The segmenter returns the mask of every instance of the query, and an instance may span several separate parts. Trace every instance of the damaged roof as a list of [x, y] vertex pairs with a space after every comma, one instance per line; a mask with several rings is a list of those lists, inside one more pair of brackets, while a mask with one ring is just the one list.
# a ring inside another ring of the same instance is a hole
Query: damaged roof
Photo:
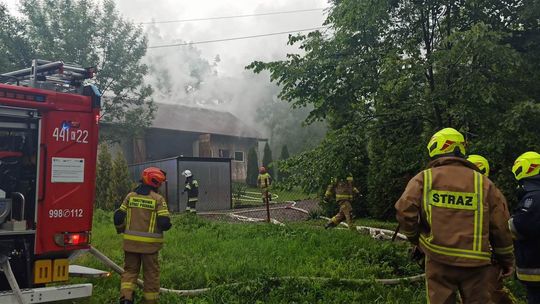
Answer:
[[152, 128], [199, 133], [204, 134], [208, 133], [211, 134], [250, 138], [260, 139], [264, 139], [260, 133], [253, 127], [250, 127], [230, 112], [225, 112], [208, 109], [175, 104], [156, 103], [157, 109], [153, 123]]

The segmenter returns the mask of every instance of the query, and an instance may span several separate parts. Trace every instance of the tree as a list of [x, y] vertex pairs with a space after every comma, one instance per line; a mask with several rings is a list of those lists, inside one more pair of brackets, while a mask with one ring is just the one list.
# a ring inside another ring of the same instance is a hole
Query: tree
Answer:
[[[289, 159], [290, 157], [287, 145], [283, 145], [281, 151], [279, 159], [280, 162]], [[278, 173], [277, 180], [281, 182], [286, 180], [288, 176], [285, 172], [282, 172], [278, 170]], [[279, 169], [279, 164], [278, 167]]]
[[[380, 217], [393, 217], [393, 205], [410, 178], [427, 164], [425, 145], [434, 132], [444, 127], [454, 127], [466, 135], [471, 152], [483, 154], [502, 168], [511, 168], [513, 159], [522, 152], [537, 147], [532, 132], [536, 131], [535, 119], [516, 121], [526, 112], [532, 115], [538, 111], [538, 86], [530, 82], [539, 79], [539, 10], [533, 10], [538, 4], [533, 1], [508, 0], [452, 1], [428, 0], [414, 1], [334, 0], [326, 22], [332, 31], [289, 36], [289, 44], [298, 44], [303, 54], [288, 54], [286, 60], [273, 62], [254, 62], [249, 66], [254, 72], [269, 71], [271, 80], [281, 86], [280, 98], [289, 102], [292, 107], [312, 107], [306, 123], [325, 120], [330, 128], [324, 141], [315, 149], [298, 155], [283, 163], [283, 168], [292, 174], [289, 182], [308, 189], [321, 191], [325, 184], [316, 177], [346, 173], [348, 162], [361, 177], [360, 187], [368, 190], [368, 203], [371, 214]], [[514, 183], [509, 170], [501, 170], [492, 177], [503, 189], [511, 189]], [[311, 182], [300, 174], [314, 174]], [[335, 153], [336, 146], [346, 157]], [[361, 161], [346, 161], [355, 156]], [[349, 147], [342, 140], [355, 143]]]
[[96, 207], [105, 210], [112, 210], [114, 207], [114, 203], [110, 196], [111, 192], [112, 178], [112, 173], [113, 169], [111, 155], [108, 148], [107, 144], [101, 144], [99, 148], [96, 178], [95, 206]]
[[253, 186], [253, 187], [257, 186], [258, 168], [258, 161], [257, 152], [255, 147], [253, 147], [248, 151], [247, 168], [247, 173], [246, 182], [249, 186]]
[[8, 71], [17, 69], [19, 67], [29, 64], [28, 59], [33, 52], [26, 37], [26, 30], [22, 22], [8, 13], [7, 9], [3, 3], [0, 3], [0, 55], [0, 74]]
[[118, 129], [117, 135], [122, 136], [139, 131], [151, 123], [155, 107], [151, 98], [152, 90], [150, 86], [144, 84], [144, 77], [147, 73], [148, 67], [141, 61], [146, 52], [147, 42], [141, 26], [136, 26], [119, 15], [113, 0], [95, 2], [84, 0], [21, 0], [21, 12], [24, 16], [20, 19], [12, 17], [3, 18], [6, 14], [5, 9], [0, 6], [0, 49], [5, 56], [0, 60], [0, 68], [7, 63], [9, 68], [20, 68], [30, 66], [32, 58], [38, 58], [78, 63], [86, 67], [96, 65], [98, 72], [94, 81], [105, 96], [102, 100], [102, 121], [119, 123], [124, 126]]
[[265, 167], [268, 173], [273, 177], [274, 177], [273, 163], [272, 152], [268, 143], [269, 142], [266, 142], [263, 153], [263, 158], [262, 163], [263, 167]]
[[110, 179], [111, 181], [108, 198], [114, 206], [114, 208], [118, 208], [122, 202], [124, 198], [132, 189], [134, 183], [131, 178], [127, 162], [122, 152], [118, 151], [114, 160], [112, 164], [112, 170]]

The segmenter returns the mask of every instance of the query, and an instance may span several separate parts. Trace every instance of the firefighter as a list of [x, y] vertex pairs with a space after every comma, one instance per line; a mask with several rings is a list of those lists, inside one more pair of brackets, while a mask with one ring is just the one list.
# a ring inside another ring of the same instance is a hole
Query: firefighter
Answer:
[[270, 195], [269, 191], [270, 187], [272, 184], [272, 178], [270, 174], [267, 171], [265, 167], [260, 167], [259, 170], [259, 174], [257, 180], [257, 185], [261, 192], [263, 203], [263, 204], [267, 204], [267, 200], [270, 200]]
[[185, 183], [184, 189], [182, 193], [183, 195], [186, 191], [188, 195], [188, 200], [186, 208], [186, 212], [192, 213], [196, 213], [196, 207], [198, 200], [199, 190], [199, 186], [198, 182], [194, 177], [191, 171], [190, 170], [186, 170], [182, 172], [182, 175], [186, 178]]
[[329, 221], [325, 225], [325, 229], [331, 228], [336, 226], [344, 220], [346, 220], [350, 230], [355, 230], [352, 221], [352, 208], [351, 204], [354, 195], [359, 193], [358, 189], [353, 186], [353, 178], [350, 174], [346, 179], [333, 179], [330, 184], [329, 184], [325, 193], [325, 199], [327, 200], [332, 199], [335, 195], [335, 199], [339, 206], [339, 212]]
[[406, 235], [411, 243], [418, 245], [425, 256], [425, 266], [427, 297], [428, 303], [455, 303], [458, 290], [464, 303], [492, 303], [491, 294], [494, 288], [493, 268], [491, 264], [492, 257], [501, 266], [501, 277], [509, 277], [513, 272], [514, 255], [511, 235], [507, 223], [509, 216], [504, 196], [488, 178], [479, 173], [474, 165], [465, 159], [465, 144], [463, 135], [453, 128], [445, 128], [434, 134], [427, 146], [431, 160], [427, 169], [421, 172], [411, 179], [395, 206], [402, 233]]
[[540, 303], [540, 193], [540, 154], [536, 152], [526, 152], [517, 158], [512, 168], [515, 178], [519, 182], [518, 193], [519, 202], [509, 223], [510, 229], [514, 237], [514, 242], [516, 253], [516, 268], [517, 277], [526, 288], [528, 303]]
[[[493, 266], [494, 275], [495, 283], [495, 290], [492, 295], [492, 299], [494, 303], [505, 304], [512, 304], [517, 303], [517, 300], [510, 290], [504, 286], [504, 281], [502, 277], [498, 276], [500, 269], [499, 265], [495, 263]], [[489, 163], [487, 159], [480, 155], [468, 155], [467, 160], [475, 165], [478, 169], [478, 171], [487, 177], [489, 177], [490, 169]]]
[[125, 270], [121, 278], [121, 304], [133, 304], [134, 295], [133, 295], [140, 269], [142, 263], [144, 280], [143, 296], [145, 303], [152, 304], [157, 303], [160, 287], [159, 277], [160, 273], [158, 259], [158, 253], [163, 245], [163, 233], [172, 227], [166, 201], [158, 192], [158, 188], [166, 179], [165, 172], [156, 167], [148, 167], [142, 173], [141, 182], [135, 190], [127, 195], [120, 207], [114, 212], [114, 223], [118, 233], [123, 233], [124, 265]]

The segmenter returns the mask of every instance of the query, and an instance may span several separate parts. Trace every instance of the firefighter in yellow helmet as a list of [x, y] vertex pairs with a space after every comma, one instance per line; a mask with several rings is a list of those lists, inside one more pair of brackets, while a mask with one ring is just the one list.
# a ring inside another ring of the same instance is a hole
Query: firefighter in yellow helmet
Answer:
[[475, 165], [478, 169], [478, 171], [487, 177], [489, 177], [490, 170], [490, 166], [488, 160], [484, 157], [480, 155], [476, 155], [472, 154], [474, 155], [468, 155], [467, 160]]
[[325, 193], [325, 200], [332, 199], [335, 195], [335, 199], [339, 206], [339, 211], [331, 220], [326, 223], [325, 228], [326, 229], [337, 226], [345, 219], [350, 230], [355, 230], [352, 220], [352, 209], [351, 202], [353, 201], [354, 195], [359, 193], [358, 189], [353, 185], [353, 178], [350, 174], [346, 179], [333, 179], [330, 184], [329, 184]]
[[259, 170], [259, 174], [257, 180], [257, 185], [261, 192], [262, 199], [264, 204], [268, 203], [266, 201], [271, 199], [271, 194], [269, 193], [270, 187], [272, 184], [272, 178], [270, 174], [267, 171], [265, 167], [260, 167]]
[[115, 210], [114, 221], [118, 233], [123, 233], [124, 265], [125, 270], [121, 278], [121, 304], [133, 304], [133, 295], [140, 269], [142, 264], [144, 281], [143, 296], [145, 303], [150, 304], [157, 303], [159, 294], [160, 286], [159, 278], [160, 274], [158, 259], [158, 253], [163, 245], [163, 233], [172, 227], [166, 201], [158, 192], [158, 188], [166, 179], [165, 172], [156, 167], [149, 167], [143, 171], [140, 185], [132, 192], [127, 195], [119, 209]]
[[503, 277], [509, 277], [513, 272], [514, 255], [511, 236], [507, 223], [509, 216], [504, 196], [488, 178], [479, 173], [474, 165], [465, 159], [465, 143], [463, 135], [453, 128], [445, 128], [434, 134], [427, 146], [431, 160], [427, 168], [411, 179], [395, 206], [402, 233], [406, 235], [411, 243], [419, 246], [426, 256], [425, 265], [427, 296], [429, 303], [455, 303], [458, 290], [464, 303], [491, 303], [491, 294], [494, 289], [492, 282], [493, 270], [491, 263], [492, 257], [501, 265]]
[[514, 242], [516, 253], [516, 268], [517, 277], [527, 290], [527, 295], [528, 303], [540, 303], [540, 259], [538, 258], [540, 255], [540, 153], [529, 151], [519, 156], [516, 160], [512, 168], [515, 178], [519, 182], [518, 195], [519, 202], [509, 222], [509, 225], [514, 237]]
[[[498, 275], [500, 272], [500, 266], [494, 263], [493, 267], [494, 275], [493, 275], [495, 290], [492, 295], [492, 299], [494, 303], [503, 304], [512, 304], [517, 303], [517, 300], [510, 290], [504, 286], [504, 281], [502, 277]], [[478, 169], [478, 171], [487, 177], [489, 177], [490, 170], [490, 166], [488, 160], [484, 157], [480, 155], [469, 155], [467, 160], [475, 165]]]

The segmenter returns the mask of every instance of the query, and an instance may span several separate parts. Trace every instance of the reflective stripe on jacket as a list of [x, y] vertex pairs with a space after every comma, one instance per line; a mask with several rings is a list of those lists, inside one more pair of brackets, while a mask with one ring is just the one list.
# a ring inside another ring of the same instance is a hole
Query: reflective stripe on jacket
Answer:
[[438, 262], [456, 266], [473, 267], [491, 264], [492, 253], [501, 264], [508, 265], [513, 264], [513, 249], [511, 236], [507, 223], [509, 216], [505, 198], [492, 182], [469, 166], [464, 159], [453, 157], [442, 157], [430, 163], [430, 169], [425, 170], [417, 175], [408, 183], [407, 187], [395, 206], [402, 231], [411, 241], [418, 242], [428, 257]]
[[257, 179], [257, 183], [258, 187], [262, 190], [268, 190], [272, 183], [272, 181], [271, 177], [269, 173], [265, 173], [263, 174], [259, 174]]
[[522, 180], [522, 187], [524, 192], [517, 205], [509, 222], [510, 229], [514, 235], [515, 239], [514, 241], [516, 260], [516, 273], [519, 280], [526, 284], [531, 285], [540, 286], [540, 186], [540, 176], [533, 178], [527, 178]]
[[187, 191], [188, 197], [188, 201], [198, 201], [199, 190], [199, 186], [198, 181], [191, 177], [186, 179], [184, 191]]
[[137, 253], [153, 253], [161, 249], [163, 241], [163, 235], [159, 228], [157, 221], [158, 216], [166, 217], [170, 216], [167, 206], [167, 204], [162, 196], [152, 191], [147, 195], [143, 195], [132, 192], [127, 195], [119, 209], [126, 212], [126, 227], [123, 235], [124, 243], [124, 250]]
[[359, 191], [353, 186], [351, 182], [345, 181], [338, 181], [337, 183], [333, 183], [328, 186], [325, 194], [325, 198], [330, 199], [335, 193], [335, 198], [337, 202], [347, 201], [351, 202], [354, 198], [354, 194], [359, 193]]

